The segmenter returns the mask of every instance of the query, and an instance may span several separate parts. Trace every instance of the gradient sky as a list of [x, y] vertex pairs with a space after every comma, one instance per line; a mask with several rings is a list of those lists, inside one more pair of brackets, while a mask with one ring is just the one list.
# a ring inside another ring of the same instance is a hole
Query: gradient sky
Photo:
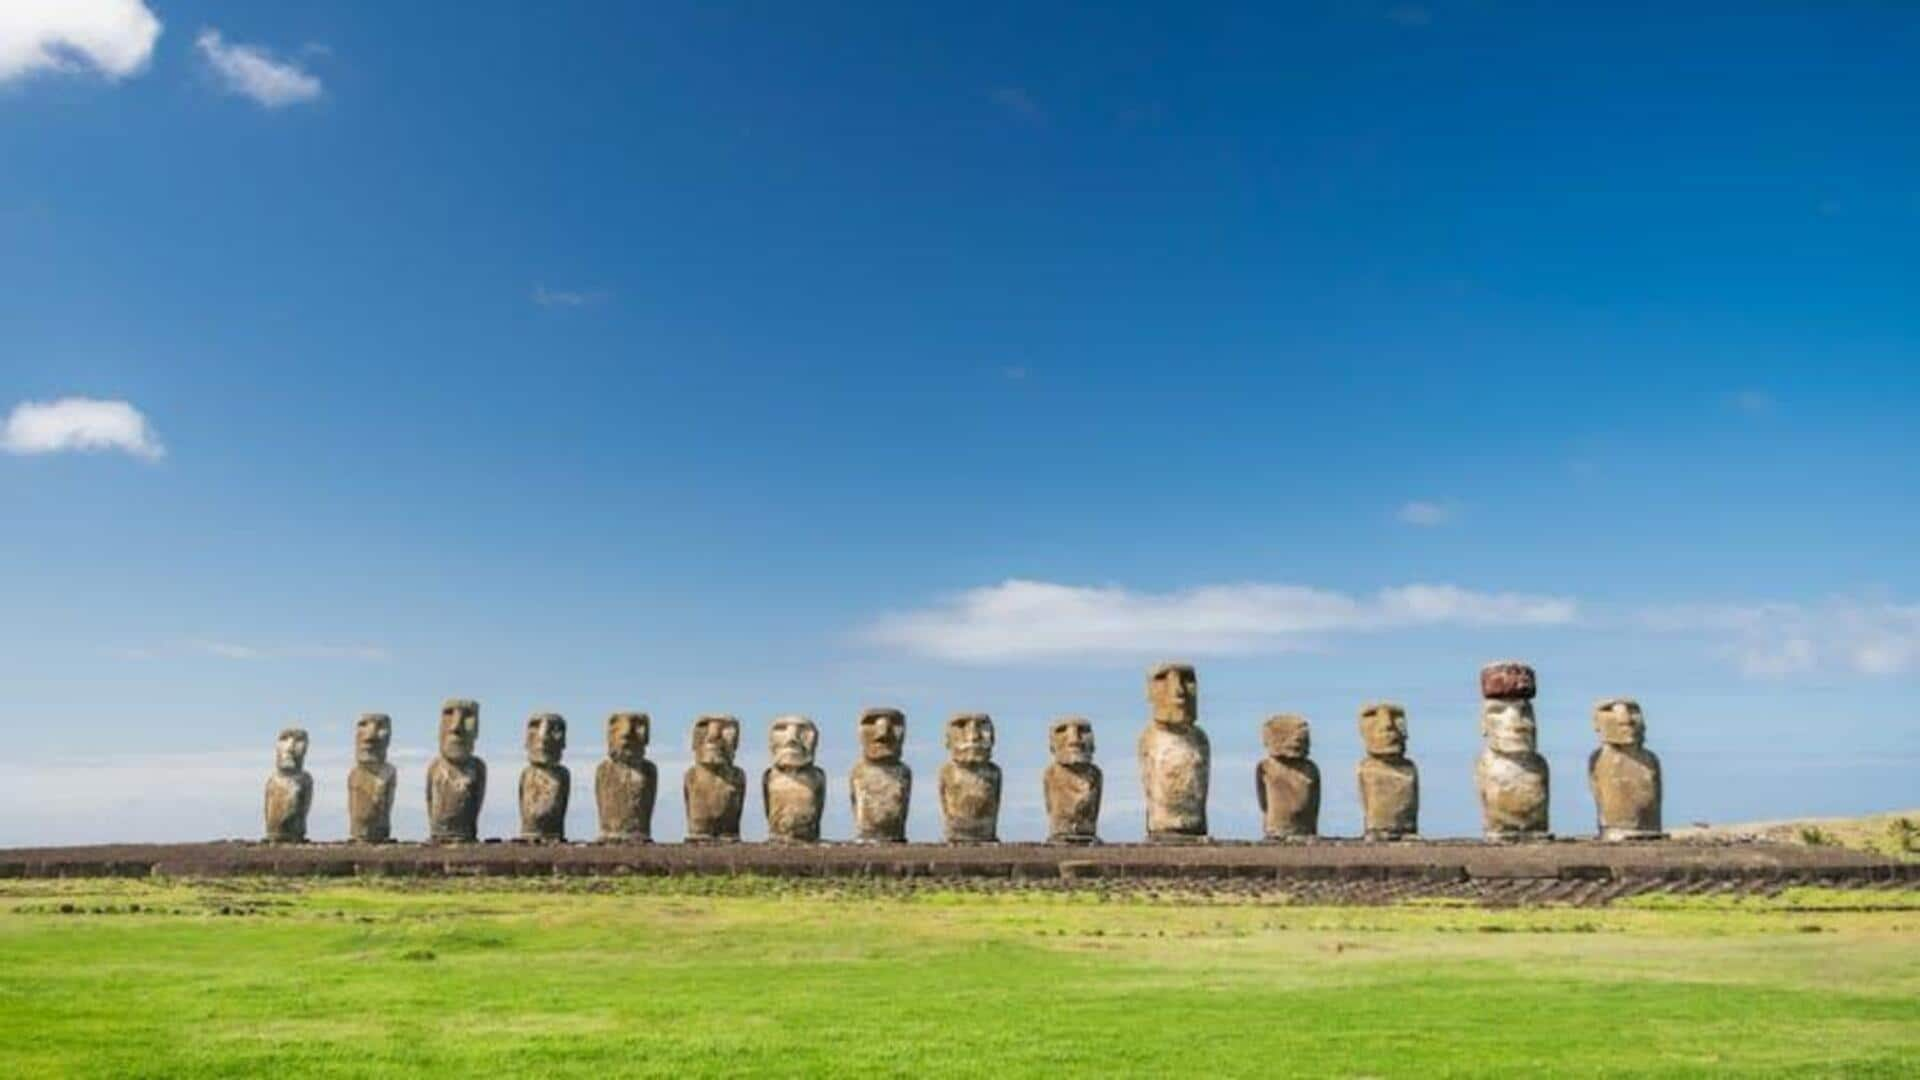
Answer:
[[[822, 724], [831, 837], [849, 833], [844, 781], [860, 706], [904, 706], [919, 783], [911, 833], [934, 839], [941, 721], [955, 710], [989, 710], [999, 723], [1008, 838], [1038, 838], [1045, 722], [1067, 711], [1094, 719], [1108, 778], [1107, 835], [1140, 835], [1134, 747], [1149, 661], [1192, 659], [1215, 749], [1215, 831], [1257, 836], [1251, 777], [1264, 715], [1306, 713], [1327, 783], [1324, 832], [1356, 831], [1357, 708], [1372, 697], [1407, 703], [1429, 834], [1473, 832], [1478, 665], [1510, 654], [1536, 663], [1557, 831], [1593, 827], [1583, 776], [1594, 698], [1638, 696], [1666, 768], [1670, 823], [1862, 812], [1920, 804], [1920, 506], [1914, 435], [1920, 399], [1920, 11], [1901, 4], [1541, 5], [1470, 3], [1267, 5], [299, 4], [20, 0], [0, 29], [0, 715], [0, 844], [255, 835], [275, 731], [294, 722], [313, 730], [317, 838], [340, 835], [352, 718], [367, 709], [395, 716], [402, 835], [422, 833], [421, 774], [440, 698], [478, 697], [494, 784], [485, 827], [510, 834], [521, 722], [538, 708], [572, 720], [576, 835], [593, 832], [587, 783], [609, 711], [650, 710], [665, 784], [655, 835], [677, 838], [688, 723], [701, 711], [743, 718], [742, 766], [759, 773], [771, 716], [803, 711]], [[35, 410], [68, 399], [125, 403], [119, 413]]]

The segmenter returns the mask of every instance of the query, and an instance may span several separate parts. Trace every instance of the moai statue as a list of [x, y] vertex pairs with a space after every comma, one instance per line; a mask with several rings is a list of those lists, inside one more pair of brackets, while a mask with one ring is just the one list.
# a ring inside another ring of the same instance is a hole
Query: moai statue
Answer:
[[1319, 769], [1309, 758], [1310, 740], [1309, 724], [1304, 717], [1284, 713], [1270, 717], [1262, 727], [1262, 740], [1268, 755], [1256, 766], [1256, 795], [1263, 817], [1265, 838], [1272, 841], [1316, 837], [1321, 796]]
[[689, 842], [738, 842], [745, 795], [745, 773], [733, 763], [739, 741], [739, 723], [733, 716], [714, 714], [698, 717], [692, 728], [692, 747], [695, 760], [684, 775], [683, 792], [685, 802], [687, 838]]
[[1480, 677], [1483, 698], [1480, 729], [1486, 744], [1476, 763], [1476, 780], [1482, 807], [1485, 839], [1504, 842], [1547, 838], [1549, 779], [1547, 762], [1537, 751], [1537, 732], [1532, 702], [1537, 686], [1533, 669], [1519, 662], [1499, 662], [1483, 666]]
[[610, 715], [606, 727], [607, 757], [596, 767], [595, 790], [599, 821], [599, 839], [603, 842], [651, 843], [651, 822], [657, 794], [657, 767], [644, 757], [650, 740], [650, 717], [645, 712], [621, 712]]
[[784, 715], [774, 719], [769, 729], [769, 748], [772, 765], [763, 773], [763, 802], [767, 820], [769, 841], [789, 843], [818, 842], [825, 802], [826, 774], [814, 764], [820, 732], [814, 722], [804, 716]]
[[900, 710], [889, 708], [869, 708], [859, 717], [858, 728], [861, 756], [851, 771], [849, 783], [856, 840], [863, 842], [905, 842], [912, 779], [911, 769], [901, 760], [907, 719]]
[[953, 716], [946, 725], [945, 740], [951, 759], [942, 765], [939, 776], [939, 792], [946, 841], [950, 843], [997, 843], [997, 820], [1001, 798], [1001, 769], [990, 760], [995, 742], [995, 730], [991, 718], [983, 713], [964, 713]]
[[1589, 784], [1597, 805], [1600, 839], [1610, 841], [1662, 839], [1662, 773], [1658, 757], [1644, 747], [1645, 724], [1640, 704], [1630, 699], [1606, 699], [1595, 705], [1593, 723], [1602, 743], [1590, 757], [1588, 767]]
[[312, 793], [312, 776], [303, 769], [309, 743], [308, 732], [298, 728], [286, 728], [277, 735], [275, 751], [275, 771], [268, 779], [265, 790], [265, 840], [278, 843], [304, 843], [307, 838], [307, 822]]
[[1360, 712], [1359, 727], [1367, 756], [1362, 759], [1357, 770], [1364, 825], [1363, 837], [1368, 840], [1397, 840], [1415, 837], [1418, 833], [1419, 783], [1417, 767], [1407, 755], [1408, 729], [1405, 708], [1395, 703], [1378, 702], [1365, 705]]
[[1095, 740], [1091, 723], [1083, 717], [1062, 717], [1052, 724], [1049, 733], [1049, 747], [1052, 760], [1043, 774], [1043, 791], [1049, 826], [1049, 843], [1089, 844], [1097, 842], [1097, 827], [1102, 795], [1103, 774], [1094, 762]]
[[1146, 694], [1152, 708], [1151, 721], [1138, 740], [1137, 754], [1146, 803], [1147, 837], [1150, 842], [1189, 842], [1207, 838], [1207, 804], [1210, 770], [1210, 742], [1197, 723], [1197, 678], [1192, 665], [1164, 662], [1150, 670]]
[[479, 704], [473, 700], [449, 699], [443, 703], [439, 724], [439, 752], [427, 770], [427, 804], [430, 842], [475, 842], [478, 838], [478, 821], [485, 794], [487, 773], [485, 762], [475, 755], [479, 726]]
[[565, 838], [565, 821], [570, 795], [570, 771], [561, 763], [566, 743], [566, 723], [559, 714], [539, 713], [528, 718], [525, 731], [525, 745], [528, 763], [521, 772], [519, 783], [519, 801], [521, 820], [521, 840], [533, 842], [562, 842]]
[[397, 786], [397, 772], [387, 761], [391, 737], [391, 718], [384, 714], [370, 713], [359, 716], [354, 733], [355, 764], [349, 774], [347, 783], [349, 836], [354, 842], [383, 843], [392, 840], [391, 813]]

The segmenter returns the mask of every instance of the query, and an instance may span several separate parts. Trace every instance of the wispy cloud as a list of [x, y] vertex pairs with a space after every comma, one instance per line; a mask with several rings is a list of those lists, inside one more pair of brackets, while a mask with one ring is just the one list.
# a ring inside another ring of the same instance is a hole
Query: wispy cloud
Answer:
[[1161, 653], [1197, 656], [1293, 651], [1311, 646], [1315, 635], [1374, 632], [1424, 626], [1555, 626], [1574, 621], [1577, 605], [1566, 597], [1477, 592], [1450, 585], [1415, 584], [1361, 596], [1298, 585], [1250, 583], [1210, 586], [1164, 593], [1145, 593], [1118, 587], [1087, 587], [1017, 579], [958, 593], [923, 609], [882, 615], [861, 630], [866, 641], [938, 659], [967, 663], [1022, 661], [1071, 656], [1129, 656]]
[[117, 81], [145, 70], [162, 27], [160, 21], [142, 0], [5, 0], [0, 3], [0, 84], [39, 73], [91, 71]]
[[1389, 7], [1385, 16], [1394, 24], [1407, 28], [1416, 28], [1428, 26], [1433, 22], [1432, 11], [1424, 5], [1409, 3], [1400, 3]]
[[1657, 606], [1641, 610], [1636, 618], [1643, 627], [1657, 632], [1702, 635], [1712, 641], [1712, 648], [1750, 677], [1769, 679], [1835, 669], [1870, 675], [1893, 675], [1920, 669], [1920, 605], [1837, 597], [1817, 605], [1783, 602]]
[[371, 662], [385, 662], [391, 659], [391, 652], [384, 647], [362, 644], [336, 645], [280, 645], [270, 646], [237, 642], [232, 640], [202, 637], [181, 640], [161, 645], [148, 645], [115, 649], [112, 654], [126, 660], [144, 661], [183, 656], [201, 656], [240, 662], [283, 660], [341, 660]]
[[216, 28], [202, 29], [196, 40], [196, 46], [209, 68], [228, 91], [248, 98], [265, 108], [277, 108], [313, 101], [323, 95], [322, 81], [291, 60], [278, 58], [264, 47], [237, 43], [228, 44]]
[[1758, 416], [1770, 414], [1775, 408], [1775, 401], [1771, 395], [1761, 390], [1749, 388], [1733, 392], [1726, 396], [1726, 404], [1734, 410], [1749, 416]]
[[1024, 120], [1035, 122], [1045, 119], [1045, 112], [1025, 88], [1014, 86], [994, 88], [989, 94], [989, 99], [1007, 112]]
[[165, 450], [154, 434], [145, 416], [127, 401], [71, 397], [49, 402], [23, 402], [15, 406], [0, 433], [0, 450], [17, 456], [77, 451], [119, 451], [153, 461], [165, 455]]
[[543, 285], [536, 285], [531, 294], [532, 301], [539, 306], [547, 308], [578, 308], [599, 303], [605, 299], [607, 294], [602, 290], [586, 291], [551, 289]]
[[1433, 501], [1415, 500], [1403, 504], [1397, 511], [1397, 518], [1404, 523], [1420, 527], [1432, 527], [1445, 524], [1454, 519], [1456, 513], [1448, 505]]

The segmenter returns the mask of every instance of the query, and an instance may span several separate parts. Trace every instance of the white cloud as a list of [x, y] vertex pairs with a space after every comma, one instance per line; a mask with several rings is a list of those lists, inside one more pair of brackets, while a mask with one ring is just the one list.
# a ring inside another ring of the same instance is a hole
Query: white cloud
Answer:
[[141, 0], [5, 0], [0, 3], [0, 84], [41, 72], [93, 71], [115, 81], [140, 73], [148, 63], [162, 24]]
[[321, 81], [291, 61], [279, 59], [262, 46], [226, 43], [218, 29], [202, 29], [196, 40], [196, 46], [209, 66], [229, 91], [249, 98], [264, 107], [275, 108], [312, 101], [320, 97], [323, 90]]
[[1729, 394], [1726, 399], [1729, 406], [1737, 411], [1750, 416], [1763, 416], [1771, 413], [1775, 407], [1775, 402], [1771, 395], [1759, 389], [1744, 389]]
[[884, 614], [861, 631], [864, 640], [944, 660], [974, 663], [1029, 660], [1063, 656], [1168, 654], [1192, 656], [1288, 651], [1308, 647], [1310, 634], [1373, 632], [1423, 626], [1545, 626], [1569, 623], [1576, 617], [1576, 603], [1566, 598], [1507, 593], [1480, 593], [1448, 585], [1408, 585], [1361, 597], [1304, 586], [1254, 583], [1209, 586], [1153, 595], [1116, 587], [1084, 587], [1018, 579], [961, 592], [923, 610]]
[[1773, 679], [1837, 668], [1869, 675], [1895, 675], [1920, 668], [1920, 605], [1842, 598], [1815, 605], [1783, 603], [1685, 605], [1642, 609], [1637, 620], [1645, 628], [1660, 632], [1704, 634], [1716, 641], [1715, 651], [1736, 663], [1749, 677]]
[[543, 285], [536, 285], [531, 295], [533, 302], [540, 306], [550, 308], [576, 308], [598, 303], [606, 297], [606, 293], [600, 290], [586, 291], [549, 289]]
[[996, 88], [990, 92], [989, 97], [993, 102], [1011, 114], [1031, 122], [1037, 122], [1045, 118], [1044, 110], [1040, 106], [1024, 88], [1013, 86]]
[[1403, 504], [1397, 512], [1397, 516], [1403, 523], [1423, 527], [1432, 527], [1447, 523], [1455, 517], [1452, 509], [1444, 504], [1430, 501], [1415, 500]]
[[0, 449], [11, 454], [24, 455], [76, 451], [117, 450], [154, 461], [166, 453], [141, 412], [128, 402], [74, 397], [50, 402], [22, 402], [13, 409], [0, 433]]
[[[312, 646], [264, 647], [210, 639], [193, 639], [182, 644], [186, 651], [228, 660], [247, 661], [281, 659], [310, 659], [325, 660], [340, 659], [385, 662], [391, 656], [385, 648], [363, 645], [341, 646], [322, 645]], [[139, 650], [148, 657], [156, 655], [152, 650]]]

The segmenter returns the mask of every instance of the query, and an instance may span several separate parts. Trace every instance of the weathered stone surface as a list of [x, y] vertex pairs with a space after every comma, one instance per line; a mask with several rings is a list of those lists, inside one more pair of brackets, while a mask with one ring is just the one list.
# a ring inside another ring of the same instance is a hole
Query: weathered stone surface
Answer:
[[475, 842], [478, 838], [478, 819], [485, 797], [487, 774], [485, 763], [474, 754], [479, 732], [479, 704], [471, 700], [450, 699], [443, 703], [439, 723], [439, 752], [428, 768], [426, 795], [430, 839], [437, 842]]
[[721, 713], [699, 716], [692, 728], [692, 746], [695, 760], [684, 775], [683, 788], [686, 810], [687, 840], [697, 842], [730, 842], [739, 840], [746, 785], [745, 773], [733, 763], [739, 742], [739, 723], [735, 717]]
[[1256, 765], [1256, 797], [1263, 816], [1264, 836], [1270, 840], [1298, 839], [1316, 836], [1321, 798], [1320, 773], [1316, 764], [1310, 760], [1310, 727], [1304, 717], [1283, 713], [1272, 717], [1263, 724], [1262, 741], [1268, 755]]
[[1086, 718], [1074, 716], [1057, 719], [1049, 729], [1049, 747], [1052, 759], [1043, 776], [1043, 793], [1049, 825], [1049, 841], [1056, 843], [1087, 844], [1096, 842], [1103, 787], [1103, 774], [1094, 762], [1095, 742], [1093, 727]]
[[561, 763], [566, 743], [566, 723], [557, 713], [537, 713], [528, 719], [525, 731], [525, 745], [528, 763], [520, 774], [519, 793], [522, 841], [558, 842], [565, 840], [565, 819], [570, 797], [570, 771]]
[[1408, 729], [1405, 710], [1398, 704], [1382, 702], [1365, 705], [1360, 714], [1359, 727], [1367, 755], [1360, 762], [1357, 771], [1363, 814], [1365, 840], [1395, 840], [1412, 838], [1418, 834], [1419, 780], [1417, 768], [1407, 754]]
[[1164, 662], [1149, 671], [1146, 694], [1152, 709], [1151, 721], [1139, 738], [1137, 753], [1146, 806], [1147, 832], [1149, 841], [1176, 842], [1203, 839], [1207, 836], [1207, 803], [1210, 774], [1210, 742], [1197, 722], [1197, 678], [1192, 665]]
[[951, 759], [943, 765], [939, 775], [939, 792], [946, 840], [950, 843], [975, 842], [997, 842], [997, 818], [1000, 806], [1002, 777], [1000, 768], [991, 761], [996, 734], [991, 718], [984, 713], [964, 713], [953, 716], [946, 725], [945, 740]]
[[1490, 841], [1514, 841], [1547, 838], [1548, 830], [1549, 769], [1545, 760], [1537, 751], [1537, 731], [1532, 703], [1522, 697], [1488, 698], [1483, 701], [1480, 727], [1486, 743], [1476, 763], [1476, 782], [1482, 807], [1484, 836]]
[[811, 843], [819, 841], [825, 803], [826, 781], [824, 772], [814, 764], [820, 735], [817, 725], [806, 716], [784, 715], [776, 718], [769, 727], [769, 746], [771, 765], [763, 774], [763, 798], [770, 841], [786, 843]]
[[1664, 837], [1662, 822], [1662, 776], [1659, 758], [1644, 746], [1644, 719], [1640, 705], [1629, 698], [1606, 699], [1595, 705], [1593, 723], [1602, 743], [1590, 757], [1588, 767], [1589, 784], [1596, 803], [1600, 838], [1609, 841], [1651, 840]]
[[391, 814], [397, 788], [397, 772], [387, 759], [391, 738], [391, 718], [385, 714], [370, 713], [359, 716], [354, 733], [355, 761], [347, 780], [348, 836], [355, 841], [371, 843], [387, 842], [392, 839]]
[[265, 837], [269, 842], [288, 843], [304, 843], [307, 838], [307, 822], [312, 793], [312, 777], [303, 768], [309, 745], [308, 732], [298, 728], [286, 728], [277, 735], [275, 753], [275, 771], [270, 775], [265, 788]]
[[1537, 682], [1534, 669], [1528, 665], [1517, 661], [1499, 661], [1483, 666], [1480, 673], [1481, 691], [1483, 698], [1507, 700], [1531, 700], [1536, 696]]
[[858, 721], [858, 734], [862, 756], [851, 771], [849, 783], [856, 839], [863, 842], [905, 842], [912, 780], [911, 769], [901, 760], [907, 720], [900, 710], [889, 708], [871, 708], [864, 711]]
[[657, 766], [645, 757], [650, 740], [650, 717], [645, 712], [617, 712], [609, 717], [606, 727], [606, 758], [597, 765], [595, 776], [595, 795], [599, 821], [599, 839], [604, 842], [642, 843], [651, 841], [651, 825], [657, 794]]

